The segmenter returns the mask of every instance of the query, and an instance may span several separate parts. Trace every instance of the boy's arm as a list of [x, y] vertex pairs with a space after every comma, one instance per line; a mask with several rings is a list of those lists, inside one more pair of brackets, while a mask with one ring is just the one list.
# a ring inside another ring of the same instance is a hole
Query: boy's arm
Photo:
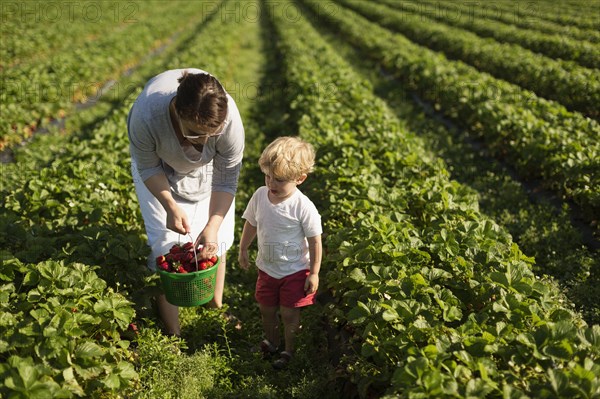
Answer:
[[308, 244], [309, 248], [310, 264], [310, 270], [309, 275], [306, 280], [304, 289], [306, 294], [311, 294], [317, 291], [319, 283], [319, 278], [318, 276], [320, 269], [322, 257], [322, 249], [321, 234], [313, 237], [307, 237]]
[[248, 253], [248, 249], [250, 245], [256, 236], [257, 232], [257, 228], [247, 221], [246, 221], [243, 228], [242, 236], [240, 240], [239, 249], [238, 261], [242, 269], [247, 270], [250, 265]]

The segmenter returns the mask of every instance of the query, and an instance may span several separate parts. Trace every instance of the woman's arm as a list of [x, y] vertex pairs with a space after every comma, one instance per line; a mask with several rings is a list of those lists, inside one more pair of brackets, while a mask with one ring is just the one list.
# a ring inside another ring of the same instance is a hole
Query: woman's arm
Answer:
[[207, 224], [197, 238], [195, 242], [196, 246], [201, 245], [204, 247], [200, 253], [201, 259], [209, 258], [216, 254], [218, 250], [218, 233], [221, 225], [233, 201], [234, 197], [231, 193], [226, 192], [212, 191], [209, 206], [209, 216]]
[[153, 175], [144, 181], [144, 183], [148, 189], [159, 201], [167, 213], [167, 218], [166, 227], [169, 229], [182, 234], [186, 234], [192, 230], [187, 219], [187, 215], [183, 211], [177, 204], [172, 195], [168, 181], [164, 173], [159, 173]]

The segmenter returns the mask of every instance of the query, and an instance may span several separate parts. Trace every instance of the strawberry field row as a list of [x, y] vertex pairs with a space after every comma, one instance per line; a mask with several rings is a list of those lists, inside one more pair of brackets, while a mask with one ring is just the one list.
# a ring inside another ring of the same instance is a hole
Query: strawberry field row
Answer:
[[[571, 2], [567, 1], [543, 1], [531, 4], [533, 8], [535, 17], [545, 20], [553, 21], [564, 26], [574, 26], [586, 29], [594, 30], [598, 28], [600, 21], [600, 13], [597, 3], [593, 2], [579, 0]], [[506, 10], [515, 10], [514, 3], [510, 1], [506, 2], [498, 2], [498, 8]], [[517, 15], [520, 16], [524, 13], [517, 8]]]
[[[407, 15], [415, 14], [428, 16], [441, 22], [473, 32], [480, 36], [493, 38], [500, 42], [509, 42], [545, 55], [549, 57], [575, 61], [582, 66], [595, 69], [600, 63], [600, 54], [598, 50], [598, 45], [590, 42], [572, 39], [559, 34], [548, 34], [520, 28], [491, 20], [485, 20], [458, 18], [454, 18], [446, 13], [423, 13], [423, 8], [409, 2], [396, 2], [392, 0], [381, 0], [386, 4], [397, 8]], [[435, 4], [442, 4], [442, 1]]]
[[324, 26], [316, 25], [320, 33], [332, 47], [366, 79], [372, 83], [378, 96], [383, 99], [402, 122], [405, 129], [416, 133], [424, 140], [426, 148], [446, 161], [451, 177], [475, 190], [479, 200], [480, 211], [491, 218], [508, 231], [524, 253], [535, 258], [533, 270], [537, 275], [548, 275], [557, 280], [566, 296], [574, 303], [588, 323], [600, 323], [600, 304], [596, 304], [600, 291], [600, 248], [593, 243], [594, 238], [591, 232], [581, 228], [581, 224], [571, 221], [572, 209], [564, 204], [557, 207], [545, 193], [533, 193], [530, 186], [519, 181], [512, 171], [510, 166], [494, 160], [483, 147], [471, 140], [468, 133], [436, 115], [434, 111], [414, 100], [399, 81], [392, 79], [379, 72], [375, 61], [365, 58], [341, 37]]
[[[318, 178], [322, 185], [311, 194], [319, 197], [328, 234], [326, 263], [327, 283], [336, 300], [328, 309], [329, 320], [344, 325], [353, 333], [352, 350], [343, 363], [345, 373], [358, 384], [363, 397], [383, 394], [416, 397], [516, 397], [551, 395], [563, 396], [577, 392], [590, 396], [598, 391], [600, 329], [589, 327], [563, 305], [554, 285], [536, 278], [531, 272], [529, 263], [507, 234], [478, 213], [476, 201], [465, 187], [450, 181], [442, 162], [429, 158], [418, 139], [401, 130], [385, 105], [372, 94], [371, 87], [354, 73], [304, 20], [288, 23], [275, 6], [273, 15], [279, 34], [289, 83], [302, 90], [291, 103], [299, 119], [299, 134], [316, 144], [319, 157]], [[322, 89], [335, 87], [324, 97]], [[319, 2], [310, 2], [314, 9], [319, 9]]]
[[516, 84], [534, 92], [539, 96], [556, 101], [569, 109], [581, 112], [596, 119], [600, 118], [600, 113], [597, 106], [600, 101], [600, 70], [581, 67], [572, 63], [553, 59], [537, 54], [513, 44], [504, 44], [488, 39], [483, 39], [470, 32], [444, 25], [424, 16], [410, 16], [387, 6], [356, 0], [344, 0], [340, 2], [384, 27], [404, 35], [413, 42], [443, 53], [449, 58], [460, 60], [494, 76]]
[[484, 139], [493, 154], [510, 162], [524, 178], [541, 178], [545, 185], [579, 204], [590, 220], [600, 210], [600, 142], [596, 139], [600, 133], [600, 125], [595, 121], [567, 111], [564, 107], [540, 98], [533, 93], [483, 73], [459, 61], [450, 61], [440, 54], [414, 44], [399, 34], [394, 34], [348, 9], [337, 6], [335, 12], [314, 6], [321, 20], [335, 26], [346, 38], [367, 55], [377, 60], [394, 76], [398, 77], [412, 90], [457, 124], [470, 130], [474, 136]]
[[26, 3], [4, 2], [0, 11], [2, 20], [0, 31], [2, 38], [2, 45], [0, 49], [0, 68], [5, 69], [18, 67], [22, 64], [39, 62], [60, 51], [66, 51], [81, 45], [87, 41], [95, 40], [105, 32], [122, 30], [130, 25], [146, 18], [150, 9], [139, 9], [139, 4], [133, 2], [127, 3], [107, 2], [103, 4], [89, 0], [76, 3], [51, 3], [41, 0], [34, 0]]
[[[209, 7], [199, 6], [191, 2], [162, 2], [147, 8], [147, 12], [141, 16], [139, 21], [129, 24], [122, 30], [115, 30], [94, 40], [87, 41], [78, 48], [60, 52], [41, 62], [27, 63], [11, 68], [4, 72], [0, 88], [0, 125], [2, 129], [0, 140], [0, 149], [12, 146], [31, 136], [34, 130], [45, 124], [51, 119], [62, 117], [73, 110], [74, 103], [82, 103], [100, 96], [106, 83], [120, 75], [150, 52], [158, 48], [164, 40], [183, 28], [195, 17], [203, 18], [217, 2], [208, 3]], [[110, 90], [128, 90], [124, 87], [114, 87]]]
[[[2, 244], [2, 312], [8, 316], [0, 322], [1, 382], [12, 381], [0, 386], [0, 394], [20, 392], [25, 397], [35, 391], [46, 397], [114, 397], [130, 388], [137, 398], [164, 396], [173, 386], [167, 383], [159, 392], [153, 387], [156, 371], [152, 365], [133, 362], [123, 331], [134, 315], [134, 302], [138, 309], [147, 309], [156, 281], [146, 270], [147, 245], [144, 240], [143, 227], [131, 180], [126, 121], [127, 112], [144, 83], [159, 70], [196, 64], [200, 53], [206, 58], [202, 64], [216, 74], [224, 74], [232, 66], [222, 59], [228, 50], [237, 45], [243, 26], [229, 23], [211, 13], [212, 17], [206, 24], [201, 20], [172, 46], [159, 56], [147, 61], [123, 82], [133, 88], [113, 109], [100, 116], [100, 122], [67, 136], [54, 135], [42, 136], [17, 152], [15, 164], [3, 165], [2, 202], [0, 240]], [[42, 338], [57, 324], [52, 340]], [[144, 354], [163, 349], [143, 348]], [[34, 324], [42, 326], [39, 331], [26, 327]], [[94, 109], [81, 112], [96, 114]], [[177, 373], [175, 368], [164, 373]], [[140, 379], [144, 388], [140, 392]]]
[[[522, 31], [526, 29], [552, 35], [562, 35], [577, 40], [595, 43], [600, 42], [600, 32], [594, 29], [580, 28], [572, 24], [566, 25], [540, 19], [539, 4], [531, 3], [518, 5], [513, 3], [511, 7], [504, 7], [496, 2], [490, 4], [484, 3], [474, 3], [469, 5], [464, 3], [436, 2], [427, 2], [421, 3], [426, 15], [430, 17], [443, 19], [448, 21], [458, 19], [481, 22], [494, 20], [509, 25], [514, 25]], [[580, 6], [585, 3], [580, 2]]]

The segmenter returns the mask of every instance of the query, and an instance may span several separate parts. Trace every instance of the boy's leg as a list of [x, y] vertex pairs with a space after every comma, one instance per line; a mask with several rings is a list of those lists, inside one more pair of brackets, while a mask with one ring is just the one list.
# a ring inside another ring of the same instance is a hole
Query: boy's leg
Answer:
[[267, 340], [275, 346], [279, 346], [280, 342], [279, 323], [279, 319], [277, 314], [278, 306], [268, 306], [259, 304], [259, 306], [262, 318], [264, 332]]
[[289, 353], [290, 355], [294, 353], [295, 345], [295, 335], [299, 329], [300, 323], [300, 308], [293, 308], [281, 306], [281, 315], [284, 327], [285, 347], [285, 351]]

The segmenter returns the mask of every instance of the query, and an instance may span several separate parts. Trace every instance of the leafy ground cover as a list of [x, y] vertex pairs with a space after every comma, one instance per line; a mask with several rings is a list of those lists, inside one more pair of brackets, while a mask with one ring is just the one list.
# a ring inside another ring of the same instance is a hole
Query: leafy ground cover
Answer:
[[526, 179], [541, 179], [546, 187], [560, 192], [562, 196], [578, 203], [589, 222], [594, 223], [599, 193], [597, 158], [598, 146], [597, 138], [600, 127], [597, 122], [578, 113], [571, 113], [558, 104], [539, 98], [533, 93], [479, 71], [459, 61], [450, 61], [443, 55], [411, 42], [403, 36], [389, 31], [346, 8], [339, 6], [325, 12], [320, 5], [320, 18], [334, 25], [365, 53], [375, 59], [393, 75], [401, 79], [405, 85], [453, 121], [470, 132], [474, 138], [484, 139], [487, 146], [494, 155], [507, 161]]
[[547, 57], [523, 48], [519, 45], [502, 43], [488, 38], [482, 38], [473, 33], [438, 22], [423, 15], [410, 15], [393, 8], [383, 5], [352, 0], [343, 0], [341, 4], [348, 6], [381, 25], [404, 35], [412, 41], [444, 54], [450, 59], [458, 59], [496, 77], [516, 84], [535, 93], [540, 97], [556, 101], [569, 109], [597, 119], [600, 115], [594, 105], [600, 101], [600, 70], [581, 67], [573, 63]]
[[425, 140], [425, 146], [438, 156], [444, 159], [453, 178], [477, 191], [481, 211], [492, 218], [508, 230], [523, 252], [536, 259], [532, 269], [539, 275], [547, 274], [559, 280], [568, 296], [577, 306], [589, 323], [596, 324], [600, 321], [595, 292], [600, 285], [598, 273], [600, 260], [597, 241], [591, 232], [583, 233], [574, 221], [573, 210], [565, 203], [561, 209], [550, 197], [535, 194], [527, 185], [520, 181], [510, 166], [497, 161], [487, 152], [483, 143], [471, 140], [468, 133], [452, 124], [406, 90], [402, 83], [383, 73], [375, 62], [367, 58], [351, 44], [325, 26], [314, 24], [320, 33], [355, 69], [362, 76], [372, 82], [375, 93], [382, 98], [399, 118], [406, 130], [415, 132]]
[[[539, 8], [534, 3], [524, 4], [501, 4], [497, 2], [487, 5], [483, 4], [479, 7], [473, 7], [466, 4], [443, 2], [428, 2], [420, 6], [411, 2], [396, 2], [392, 0], [381, 0], [386, 4], [407, 12], [434, 18], [448, 24], [472, 31], [480, 36], [491, 38], [501, 42], [513, 43], [541, 54], [554, 58], [573, 61], [590, 68], [595, 68], [598, 59], [597, 44], [588, 41], [594, 34], [594, 28], [586, 25], [592, 33], [583, 33], [584, 37], [573, 39], [563, 33], [570, 28], [577, 28], [576, 24], [569, 22], [561, 24], [562, 30], [558, 32], [540, 32], [534, 29], [512, 26], [521, 21], [547, 21]], [[509, 19], [509, 24], [505, 21], [499, 22], [494, 19], [497, 14]], [[479, 18], [482, 13], [487, 18]], [[581, 15], [575, 19], [581, 21]]]
[[[599, 327], [586, 324], [555, 283], [534, 274], [534, 259], [525, 255], [503, 227], [480, 211], [476, 191], [449, 178], [455, 174], [463, 177], [477, 164], [460, 169], [441, 143], [434, 152], [413, 133], [436, 125], [384, 91], [377, 80], [355, 71], [343, 57], [304, 18], [311, 13], [290, 0], [276, 3], [229, 0], [194, 21], [161, 52], [118, 81], [132, 90], [103, 96], [94, 107], [72, 114], [64, 128], [56, 127], [15, 151], [15, 163], [2, 165], [0, 224], [1, 261], [0, 270], [0, 394], [8, 397], [175, 398], [220, 397], [224, 398], [405, 397], [566, 397], [592, 397], [599, 392]], [[199, 66], [216, 74], [236, 100], [245, 122], [248, 145], [236, 208], [240, 211], [263, 178], [255, 162], [265, 144], [280, 135], [299, 134], [317, 146], [319, 167], [303, 187], [323, 211], [328, 236], [320, 302], [304, 312], [298, 352], [289, 369], [277, 373], [251, 349], [262, 337], [258, 310], [252, 296], [256, 274], [236, 269], [234, 247], [230, 254], [224, 309], [192, 308], [182, 309], [182, 338], [164, 336], [150, 297], [159, 289], [157, 277], [144, 270], [147, 249], [131, 181], [124, 120], [131, 103], [147, 79], [159, 71], [184, 65]], [[320, 12], [331, 10], [315, 0], [309, 5]]]

